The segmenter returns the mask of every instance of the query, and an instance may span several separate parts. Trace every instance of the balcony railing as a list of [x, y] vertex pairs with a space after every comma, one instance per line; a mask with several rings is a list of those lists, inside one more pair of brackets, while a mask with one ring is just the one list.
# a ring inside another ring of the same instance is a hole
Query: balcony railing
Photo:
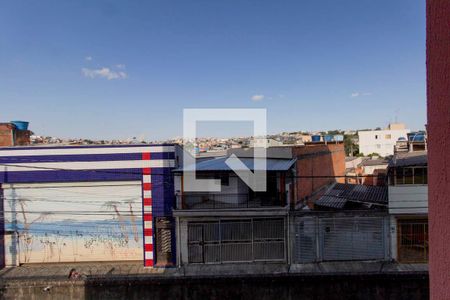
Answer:
[[268, 194], [259, 194], [255, 195], [245, 194], [206, 193], [205, 193], [185, 193], [185, 194], [177, 196], [177, 203], [181, 203], [181, 207], [177, 209], [210, 209], [251, 208], [274, 207], [282, 207], [286, 205], [286, 193]]

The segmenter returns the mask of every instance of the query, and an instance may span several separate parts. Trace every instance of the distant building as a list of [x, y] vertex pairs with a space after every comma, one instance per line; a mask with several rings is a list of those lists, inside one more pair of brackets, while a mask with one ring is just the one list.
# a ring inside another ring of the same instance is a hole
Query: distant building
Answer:
[[250, 148], [257, 147], [269, 147], [282, 146], [283, 144], [283, 142], [278, 141], [274, 139], [269, 138], [267, 139], [254, 139], [250, 140], [250, 145], [249, 143]]
[[394, 149], [398, 140], [407, 139], [410, 130], [405, 128], [405, 125], [400, 123], [392, 123], [394, 124], [389, 124], [388, 128], [383, 130], [376, 130], [358, 131], [359, 145], [359, 152], [364, 155], [368, 155], [372, 153], [376, 153], [382, 156], [388, 156], [394, 154]]

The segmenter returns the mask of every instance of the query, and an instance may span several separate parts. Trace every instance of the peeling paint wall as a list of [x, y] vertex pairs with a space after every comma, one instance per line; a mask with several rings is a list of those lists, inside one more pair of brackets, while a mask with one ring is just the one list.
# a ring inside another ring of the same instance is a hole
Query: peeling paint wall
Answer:
[[76, 182], [68, 184], [38, 184], [4, 185], [5, 221], [5, 228], [7, 233], [5, 241], [6, 255], [5, 260], [8, 265], [27, 263], [134, 260], [143, 260], [141, 184], [139, 180], [130, 182], [102, 182], [90, 183]]

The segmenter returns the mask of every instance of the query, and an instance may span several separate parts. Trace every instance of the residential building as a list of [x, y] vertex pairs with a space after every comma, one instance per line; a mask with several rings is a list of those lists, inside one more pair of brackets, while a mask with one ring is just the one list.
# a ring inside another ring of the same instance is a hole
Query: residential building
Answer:
[[370, 130], [358, 131], [359, 147], [359, 152], [364, 155], [368, 155], [374, 153], [376, 153], [383, 157], [395, 154], [394, 153], [394, 149], [396, 142], [400, 139], [407, 139], [407, 134], [411, 131], [408, 129], [406, 129], [404, 124], [398, 123], [391, 123], [386, 129], [382, 130]]
[[[175, 178], [175, 188], [177, 195], [177, 205], [174, 214], [177, 220], [177, 255], [179, 265], [248, 262], [276, 262], [287, 263], [288, 238], [287, 233], [287, 217], [289, 205], [293, 197], [292, 193], [294, 182], [292, 176], [294, 172], [296, 159], [288, 158], [274, 158], [270, 157], [266, 160], [267, 172], [267, 192], [255, 192], [248, 187], [241, 178], [234, 173], [226, 163], [227, 157], [218, 158], [197, 162], [195, 166], [197, 179], [211, 179], [220, 181], [221, 192], [192, 192], [184, 188], [185, 172], [194, 177], [193, 166], [174, 170]], [[248, 169], [253, 170], [254, 161], [262, 158], [256, 158], [240, 157], [241, 161]]]
[[175, 200], [173, 178], [171, 170], [177, 167], [181, 159], [181, 148], [175, 145], [140, 145], [110, 146], [65, 146], [0, 148], [0, 228], [6, 230], [0, 234], [0, 265], [19, 265], [25, 263], [49, 263], [107, 261], [142, 261], [145, 266], [165, 266], [175, 264], [174, 245], [174, 221], [172, 217], [172, 209]]
[[368, 159], [364, 157], [356, 157], [350, 156], [352, 157], [345, 157], [345, 173], [346, 177], [345, 179], [345, 183], [352, 184], [362, 184], [363, 180], [364, 180], [363, 173], [363, 168], [361, 165], [362, 161]]
[[387, 159], [374, 156], [370, 158], [362, 160], [361, 164], [360, 164], [362, 171], [361, 175], [362, 179], [361, 183], [365, 185], [382, 186], [386, 185], [387, 167], [388, 169], [389, 160]]
[[388, 198], [389, 196], [389, 213], [391, 216], [391, 251], [393, 259], [403, 263], [420, 262], [428, 262], [428, 172], [427, 168], [428, 162], [426, 151], [416, 151], [418, 152], [397, 153], [391, 160], [388, 173], [389, 177]]
[[324, 192], [328, 186], [337, 181], [343, 181], [345, 167], [343, 143], [326, 143], [301, 146], [293, 146], [271, 147], [266, 149], [267, 161], [267, 192], [253, 192], [229, 167], [225, 162], [231, 154], [236, 155], [247, 169], [253, 170], [254, 160], [263, 159], [254, 156], [254, 148], [238, 149], [229, 149], [226, 157], [197, 161], [195, 165], [197, 178], [221, 180], [221, 192], [193, 192], [184, 189], [184, 172], [193, 173], [193, 166], [175, 169], [175, 188], [177, 195], [177, 205], [174, 215], [177, 220], [177, 256], [179, 265], [240, 262], [271, 262], [288, 263], [288, 215], [292, 209], [305, 207], [308, 203], [312, 208], [314, 199]]
[[251, 139], [249, 145], [250, 148], [261, 147], [271, 147], [282, 146], [283, 144], [283, 142], [270, 138], [264, 139], [258, 138], [254, 138], [256, 139]]

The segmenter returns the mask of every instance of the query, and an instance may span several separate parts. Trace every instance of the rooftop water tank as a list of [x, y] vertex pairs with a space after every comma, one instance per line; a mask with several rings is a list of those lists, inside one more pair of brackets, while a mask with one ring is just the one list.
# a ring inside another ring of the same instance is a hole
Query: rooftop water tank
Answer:
[[327, 142], [331, 142], [333, 140], [333, 136], [331, 135], [325, 135], [324, 137], [324, 141]]
[[313, 135], [311, 138], [312, 142], [320, 142], [321, 136], [319, 135]]
[[28, 128], [29, 122], [23, 121], [10, 121], [10, 123], [14, 124], [18, 130], [28, 130]]
[[334, 141], [341, 142], [344, 140], [344, 136], [342, 135], [334, 135], [334, 138], [333, 136]]

